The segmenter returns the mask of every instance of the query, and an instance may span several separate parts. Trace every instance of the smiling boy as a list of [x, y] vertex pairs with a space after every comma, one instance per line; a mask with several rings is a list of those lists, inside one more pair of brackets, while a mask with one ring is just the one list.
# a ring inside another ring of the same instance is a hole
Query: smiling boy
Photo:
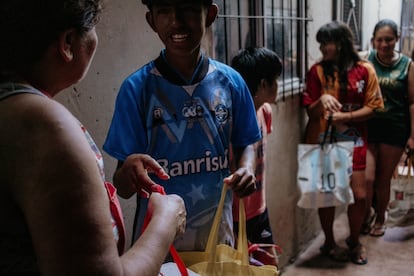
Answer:
[[[230, 67], [207, 57], [201, 50], [201, 41], [207, 29], [214, 21], [218, 13], [218, 7], [209, 0], [142, 0], [148, 8], [146, 20], [165, 46], [159, 56], [132, 74], [123, 82], [117, 98], [114, 115], [104, 147], [105, 151], [118, 160], [118, 165], [114, 175], [114, 182], [121, 196], [127, 198], [136, 193], [136, 164], [133, 157], [137, 153], [147, 153], [158, 161], [162, 168], [144, 185], [148, 187], [156, 182], [164, 186], [167, 193], [181, 195], [185, 201], [187, 212], [187, 225], [185, 235], [174, 244], [179, 251], [204, 250], [218, 203], [223, 182], [227, 184], [238, 196], [243, 197], [255, 191], [255, 156], [254, 145], [261, 137], [256, 119], [254, 105], [248, 89], [242, 77]], [[233, 245], [234, 240], [232, 229], [232, 194], [227, 192], [218, 242]], [[134, 239], [136, 239], [146, 210], [147, 201], [143, 198], [139, 204]], [[230, 142], [233, 146], [237, 168], [230, 176], [229, 151]]]

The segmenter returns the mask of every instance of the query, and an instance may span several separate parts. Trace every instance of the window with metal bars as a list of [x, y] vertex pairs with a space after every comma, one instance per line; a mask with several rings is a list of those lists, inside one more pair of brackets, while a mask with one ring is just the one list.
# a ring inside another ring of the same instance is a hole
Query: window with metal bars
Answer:
[[341, 20], [347, 24], [350, 28], [353, 33], [354, 37], [354, 45], [357, 50], [362, 50], [361, 27], [362, 2], [362, 0], [341, 0]]
[[402, 52], [412, 58], [414, 57], [414, 0], [404, 0], [402, 4], [401, 25], [401, 32], [400, 47]]
[[219, 7], [219, 14], [213, 26], [213, 57], [218, 60], [228, 64], [239, 49], [250, 46], [266, 47], [276, 52], [282, 60], [284, 66], [282, 74], [279, 80], [279, 99], [284, 99], [287, 95], [299, 92], [304, 83], [307, 66], [306, 24], [308, 20], [306, 13], [307, 0], [216, 0], [214, 1]]

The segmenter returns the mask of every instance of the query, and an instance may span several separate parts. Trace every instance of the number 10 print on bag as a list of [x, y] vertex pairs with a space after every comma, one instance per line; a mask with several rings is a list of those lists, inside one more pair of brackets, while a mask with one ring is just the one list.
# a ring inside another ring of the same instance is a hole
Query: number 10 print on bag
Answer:
[[353, 203], [354, 201], [353, 194], [350, 185], [350, 179], [352, 172], [352, 159], [354, 142], [341, 142], [327, 143], [322, 145], [318, 144], [298, 144], [298, 172], [297, 174], [298, 184], [301, 191], [301, 195], [297, 206], [304, 208], [316, 208], [336, 206]]

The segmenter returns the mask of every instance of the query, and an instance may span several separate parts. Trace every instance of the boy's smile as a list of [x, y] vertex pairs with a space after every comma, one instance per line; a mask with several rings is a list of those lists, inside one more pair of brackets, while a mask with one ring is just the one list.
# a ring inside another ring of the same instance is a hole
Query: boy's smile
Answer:
[[172, 35], [172, 39], [176, 42], [178, 43], [183, 41], [188, 38], [188, 35], [186, 34], [174, 34], [176, 35]]
[[217, 6], [213, 5], [208, 7], [203, 5], [202, 1], [181, 1], [177, 0], [175, 1], [157, 1], [153, 4], [152, 8], [146, 15], [148, 22], [154, 31], [158, 34], [166, 49], [167, 55], [186, 56], [199, 50], [201, 41], [207, 27], [211, 25], [214, 20], [217, 13]]
[[201, 41], [207, 29], [214, 21], [218, 12], [218, 7], [214, 4], [206, 5], [200, 0], [160, 0], [152, 3], [151, 9], [147, 12], [146, 17], [147, 21], [151, 27], [158, 35], [165, 47], [165, 55], [169, 64], [175, 68], [180, 74], [186, 78], [191, 78], [199, 60], [200, 54], [200, 49]]

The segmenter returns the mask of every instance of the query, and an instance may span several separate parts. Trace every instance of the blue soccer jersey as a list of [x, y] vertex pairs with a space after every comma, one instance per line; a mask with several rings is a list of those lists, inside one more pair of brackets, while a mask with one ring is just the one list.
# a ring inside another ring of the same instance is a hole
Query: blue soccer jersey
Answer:
[[[186, 84], [166, 63], [162, 55], [157, 59], [149, 63], [128, 77], [122, 85], [117, 99], [113, 119], [103, 148], [109, 154], [119, 160], [124, 161], [128, 155], [135, 153], [145, 153], [157, 160], [171, 177], [165, 182], [155, 177], [154, 181], [164, 186], [166, 194], [179, 194], [184, 200], [187, 211], [187, 222], [185, 235], [174, 244], [178, 250], [204, 250], [219, 200], [224, 178], [229, 175], [229, 143], [240, 148], [254, 143], [261, 137], [257, 124], [254, 106], [246, 84], [238, 73], [228, 66], [207, 58], [202, 58], [196, 73], [191, 84]], [[221, 243], [233, 244], [232, 219], [232, 192], [227, 195], [219, 237]], [[141, 200], [139, 219], [142, 223], [146, 210], [147, 200]], [[141, 228], [141, 223], [137, 222], [137, 227]]]

